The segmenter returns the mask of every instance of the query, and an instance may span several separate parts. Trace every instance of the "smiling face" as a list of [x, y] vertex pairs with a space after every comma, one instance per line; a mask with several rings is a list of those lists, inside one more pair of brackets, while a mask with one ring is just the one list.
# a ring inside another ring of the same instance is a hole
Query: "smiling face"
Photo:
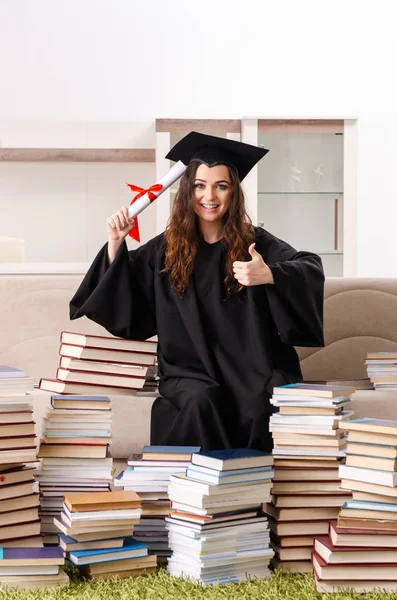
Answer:
[[211, 167], [201, 164], [197, 168], [194, 181], [194, 202], [193, 207], [196, 214], [202, 222], [218, 222], [223, 220], [229, 208], [232, 191], [231, 179], [228, 168], [224, 165], [218, 165]]

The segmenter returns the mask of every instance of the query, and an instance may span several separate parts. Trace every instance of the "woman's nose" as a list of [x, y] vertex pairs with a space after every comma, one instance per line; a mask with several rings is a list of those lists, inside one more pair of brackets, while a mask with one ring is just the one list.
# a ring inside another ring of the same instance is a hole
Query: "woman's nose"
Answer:
[[205, 190], [205, 194], [204, 195], [206, 200], [209, 201], [213, 199], [214, 197], [214, 192], [212, 186], [207, 186]]

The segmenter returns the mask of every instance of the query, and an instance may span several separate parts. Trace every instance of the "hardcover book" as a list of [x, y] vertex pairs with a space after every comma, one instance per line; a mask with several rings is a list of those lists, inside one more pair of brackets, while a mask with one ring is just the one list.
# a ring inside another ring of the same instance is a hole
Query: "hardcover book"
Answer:
[[112, 349], [116, 349], [139, 352], [150, 353], [157, 353], [157, 342], [153, 341], [130, 340], [122, 338], [118, 338], [107, 336], [101, 336], [62, 331], [60, 339], [61, 343], [76, 345], [87, 347]]
[[355, 392], [355, 388], [347, 386], [313, 384], [301, 383], [293, 383], [280, 386], [274, 387], [273, 395], [283, 394], [303, 395], [328, 398], [334, 398], [340, 396], [349, 396]]
[[208, 467], [217, 470], [229, 470], [269, 466], [273, 466], [273, 458], [272, 454], [263, 452], [259, 450], [244, 448], [236, 449], [218, 450], [194, 453], [192, 457], [192, 464]]

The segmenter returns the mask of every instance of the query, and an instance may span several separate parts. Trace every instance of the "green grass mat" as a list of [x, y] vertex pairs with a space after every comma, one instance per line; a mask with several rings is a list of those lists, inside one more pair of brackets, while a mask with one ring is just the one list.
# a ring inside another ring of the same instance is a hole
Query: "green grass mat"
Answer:
[[350, 599], [373, 600], [385, 599], [390, 600], [397, 600], [397, 594], [382, 594], [381, 592], [364, 594], [351, 594], [347, 592], [343, 592], [332, 594], [318, 594], [315, 590], [313, 576], [308, 574], [302, 575], [276, 573], [273, 577], [263, 580], [248, 581], [244, 583], [204, 587], [185, 580], [170, 577], [164, 569], [160, 569], [157, 573], [147, 576], [140, 576], [133, 579], [84, 581], [73, 580], [69, 587], [45, 590], [26, 591], [7, 588], [0, 588], [0, 600], [64, 600], [68, 599], [83, 600], [232, 600], [332, 600], [346, 600]]

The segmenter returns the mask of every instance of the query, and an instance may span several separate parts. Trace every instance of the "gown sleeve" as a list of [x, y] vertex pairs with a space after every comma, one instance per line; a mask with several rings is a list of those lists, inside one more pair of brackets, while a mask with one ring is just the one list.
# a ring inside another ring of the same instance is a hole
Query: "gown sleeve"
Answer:
[[323, 326], [324, 276], [321, 258], [317, 255], [309, 252], [295, 250], [292, 246], [264, 231], [264, 259], [272, 271], [275, 285], [266, 285], [270, 309], [282, 342], [296, 346], [318, 347], [324, 345]]
[[107, 243], [99, 252], [72, 299], [70, 303], [70, 319], [76, 319], [85, 316], [103, 326], [107, 331], [116, 336], [131, 339], [146, 339], [155, 335], [157, 331], [154, 304], [153, 264], [150, 258], [150, 252], [146, 244], [134, 251], [129, 252], [125, 242], [119, 250], [112, 264], [108, 266], [107, 249]]

